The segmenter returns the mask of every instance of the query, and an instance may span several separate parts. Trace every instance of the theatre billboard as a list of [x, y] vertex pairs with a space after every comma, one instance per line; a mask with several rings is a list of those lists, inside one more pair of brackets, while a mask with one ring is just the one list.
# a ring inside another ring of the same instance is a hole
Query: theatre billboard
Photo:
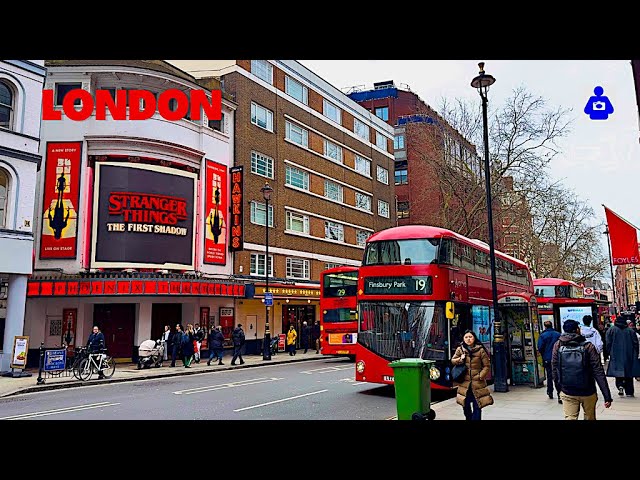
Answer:
[[198, 175], [182, 170], [147, 164], [108, 162], [97, 162], [95, 172], [91, 268], [148, 268], [194, 270], [195, 228], [195, 201]]

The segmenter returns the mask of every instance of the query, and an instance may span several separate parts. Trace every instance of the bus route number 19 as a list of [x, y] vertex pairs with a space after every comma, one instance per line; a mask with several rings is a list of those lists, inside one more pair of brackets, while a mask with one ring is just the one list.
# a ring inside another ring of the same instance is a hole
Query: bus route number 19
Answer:
[[415, 290], [418, 291], [424, 291], [426, 288], [426, 281], [423, 279], [415, 279]]

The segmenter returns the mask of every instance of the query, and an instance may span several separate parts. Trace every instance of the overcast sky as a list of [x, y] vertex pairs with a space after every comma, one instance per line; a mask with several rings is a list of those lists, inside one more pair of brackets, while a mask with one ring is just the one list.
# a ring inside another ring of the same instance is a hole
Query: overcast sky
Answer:
[[[493, 75], [497, 81], [489, 90], [490, 108], [502, 105], [516, 87], [523, 86], [532, 94], [544, 97], [552, 108], [561, 106], [573, 110], [570, 114], [574, 119], [571, 133], [558, 143], [562, 151], [551, 163], [551, 174], [556, 179], [560, 179], [593, 207], [596, 221], [605, 221], [602, 203], [636, 226], [640, 226], [640, 210], [636, 196], [640, 182], [640, 130], [631, 65], [630, 61], [582, 61], [484, 60], [486, 73]], [[479, 102], [479, 94], [470, 85], [471, 79], [478, 74], [478, 60], [459, 61], [433, 60], [374, 60], [300, 60], [304, 65], [339, 89], [360, 85], [371, 89], [375, 81], [394, 80], [396, 85], [405, 83], [426, 102], [437, 109], [443, 99], [466, 98]], [[614, 107], [614, 113], [605, 121], [593, 121], [583, 111], [596, 86], [601, 86]], [[606, 238], [603, 234], [603, 239], [606, 253]]]

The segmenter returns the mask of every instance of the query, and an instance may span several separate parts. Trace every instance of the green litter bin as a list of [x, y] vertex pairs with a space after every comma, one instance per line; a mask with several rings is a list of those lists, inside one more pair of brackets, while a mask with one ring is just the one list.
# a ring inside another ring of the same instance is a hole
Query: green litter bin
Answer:
[[435, 361], [416, 358], [404, 358], [387, 364], [394, 370], [394, 381], [398, 420], [405, 420], [418, 419], [422, 420], [435, 418], [435, 413], [430, 407], [431, 400], [430, 379], [429, 371]]

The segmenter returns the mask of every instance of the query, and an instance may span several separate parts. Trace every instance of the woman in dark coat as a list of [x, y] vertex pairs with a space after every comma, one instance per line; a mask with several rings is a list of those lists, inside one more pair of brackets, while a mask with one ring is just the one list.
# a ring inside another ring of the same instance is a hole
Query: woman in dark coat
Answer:
[[462, 406], [466, 420], [481, 420], [481, 409], [488, 405], [492, 405], [494, 401], [487, 386], [486, 378], [491, 369], [490, 359], [483, 345], [477, 338], [475, 333], [471, 330], [467, 330], [464, 334], [462, 343], [456, 350], [451, 362], [454, 365], [458, 365], [465, 364], [467, 368], [462, 383], [454, 382], [457, 386], [457, 403]]
[[219, 327], [212, 326], [208, 335], [208, 344], [210, 352], [209, 359], [206, 365], [210, 365], [212, 360], [218, 359], [218, 365], [224, 365], [222, 361], [223, 351], [224, 337]]
[[634, 390], [633, 377], [640, 376], [640, 361], [638, 360], [639, 344], [638, 339], [634, 331], [628, 327], [626, 315], [622, 315], [617, 317], [613, 326], [607, 330], [605, 348], [609, 358], [606, 376], [616, 378], [615, 382], [620, 396], [634, 396]]
[[194, 348], [193, 344], [194, 338], [194, 330], [192, 325], [188, 323], [187, 330], [183, 333], [182, 340], [182, 344], [183, 362], [185, 368], [190, 368], [190, 364], [193, 358], [194, 352]]

